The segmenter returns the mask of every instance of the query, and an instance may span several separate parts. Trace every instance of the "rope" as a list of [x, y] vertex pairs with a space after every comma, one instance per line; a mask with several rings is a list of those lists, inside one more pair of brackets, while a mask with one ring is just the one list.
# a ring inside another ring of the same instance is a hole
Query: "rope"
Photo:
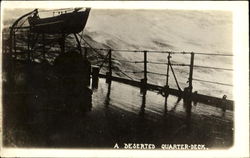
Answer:
[[146, 63], [153, 64], [160, 64], [167, 65], [167, 63], [159, 62], [153, 61], [149, 61]]
[[193, 54], [201, 55], [205, 55], [218, 56], [228, 56], [232, 57], [234, 55], [232, 54], [228, 54], [214, 53], [195, 53]]
[[121, 73], [130, 79], [134, 81], [134, 79], [122, 71], [123, 70], [118, 69]]
[[153, 74], [157, 75], [166, 76], [166, 74], [155, 72], [147, 71], [147, 73]]
[[124, 60], [112, 58], [112, 60], [122, 61], [122, 62], [135, 63], [144, 63], [144, 61], [134, 61]]
[[209, 83], [222, 85], [227, 86], [232, 86], [234, 85], [230, 84], [218, 82], [209, 81], [200, 79], [193, 78], [194, 81], [197, 81]]
[[[99, 58], [103, 58], [103, 55], [99, 52], [97, 51], [98, 49], [92, 47], [84, 38], [80, 36], [80, 37], [89, 47], [91, 49], [95, 52], [101, 57]], [[107, 48], [107, 50], [108, 50], [108, 49]]]
[[[168, 65], [168, 63], [161, 62], [153, 61], [149, 61], [146, 63], [153, 64], [157, 64]], [[188, 64], [173, 64], [171, 63], [172, 66], [191, 66]]]
[[160, 51], [154, 50], [151, 50], [147, 52], [154, 53], [168, 54], [191, 54], [191, 52], [183, 52], [185, 51], [180, 52], [168, 51], [164, 51], [158, 50]]
[[138, 52], [144, 52], [144, 50], [125, 50], [121, 49], [117, 49], [112, 51], [125, 52], [135, 52], [133, 53]]
[[[94, 48], [81, 36], [80, 36], [83, 41], [94, 51], [103, 59], [103, 63], [101, 64], [100, 69], [101, 69], [109, 54], [109, 53], [107, 54], [105, 58], [96, 50], [111, 50], [109, 49], [102, 49], [104, 48], [98, 49]], [[180, 91], [182, 91], [179, 85], [175, 74], [172, 66], [191, 66], [187, 64], [173, 64], [169, 63], [170, 67], [172, 72], [177, 86]], [[191, 54], [191, 52], [181, 52], [163, 51], [146, 51], [149, 52], [165, 53], [172, 54]], [[194, 79], [192, 80], [198, 81], [210, 83], [223, 85], [228, 86], [232, 86], [234, 85], [217, 82], [209, 81], [198, 79]], [[121, 73], [132, 80], [134, 79], [125, 73], [125, 72], [130, 73], [141, 73], [145, 71], [127, 71], [123, 72], [122, 70], [118, 69]], [[212, 67], [196, 65], [193, 67], [208, 68], [213, 69], [217, 69], [224, 70], [233, 71], [233, 69], [221, 68]], [[234, 55], [226, 54], [221, 54], [203, 53], [196, 53], [195, 54], [203, 55], [207, 55], [226, 56], [232, 56]], [[128, 52], [143, 52], [145, 51], [137, 50], [118, 50], [116, 49], [111, 51]], [[132, 61], [116, 59], [112, 58], [112, 60], [123, 61], [123, 62], [136, 63], [142, 63], [145, 61], [136, 61], [132, 62]], [[147, 61], [147, 63], [156, 64], [168, 64], [166, 63], [158, 62], [154, 61]], [[159, 73], [157, 72], [153, 72], [147, 71], [147, 73], [149, 73], [159, 75], [166, 76], [166, 74]]]
[[100, 70], [102, 68], [105, 62], [106, 62], [109, 55], [109, 53], [106, 53], [108, 54], [104, 57], [106, 58], [102, 58], [103, 60], [103, 61], [100, 66]]
[[[214, 69], [221, 70], [230, 71], [234, 71], [234, 69], [224, 68], [213, 67], [205, 66], [198, 65], [194, 65], [193, 67], [202, 68]], [[148, 63], [153, 64], [158, 64], [167, 65], [167, 63], [152, 61], [148, 61]], [[191, 66], [188, 64], [170, 64], [173, 66]]]
[[123, 71], [126, 73], [143, 73], [145, 71]]
[[172, 72], [177, 86], [180, 91], [182, 91], [179, 85], [176, 77], [172, 66], [170, 61], [169, 64]]
[[[186, 52], [182, 51], [178, 52], [172, 51], [156, 50], [131, 50], [119, 49], [115, 49], [112, 51], [127, 52], [142, 52], [146, 51], [150, 53], [156, 53], [171, 54], [189, 54], [193, 53], [199, 55], [204, 55], [219, 56], [233, 56], [233, 54], [229, 54], [217, 53], [207, 53], [191, 52]], [[105, 49], [99, 49], [102, 50], [107, 50]]]
[[202, 68], [215, 69], [220, 70], [231, 71], [235, 71], [233, 69], [223, 68], [212, 67], [206, 66], [194, 65], [194, 67]]
[[173, 66], [191, 66], [188, 64], [170, 64]]
[[[91, 46], [83, 37], [79, 37], [82, 39], [83, 39], [84, 42], [94, 51], [100, 56], [101, 56], [101, 58], [105, 60], [103, 62], [100, 66], [100, 70], [101, 69], [104, 63], [105, 61], [106, 63], [107, 58], [109, 55], [109, 54], [108, 52], [105, 58], [102, 57], [102, 55], [99, 55], [101, 54], [97, 51], [96, 50], [96, 49]], [[132, 80], [134, 80], [134, 79], [125, 73], [121, 70], [118, 69], [121, 73]], [[101, 50], [111, 50], [109, 49], [98, 49]]]
[[[79, 34], [77, 35], [81, 37], [82, 37], [83, 36], [83, 32], [82, 30], [81, 36]], [[80, 43], [81, 45], [82, 38], [80, 38]]]
[[99, 52], [94, 48], [81, 36], [80, 37], [89, 47], [90, 48], [99, 55], [100, 58], [104, 60], [103, 61], [100, 66], [100, 69], [103, 67], [105, 62], [106, 62], [109, 55], [109, 54], [108, 52], [104, 59], [103, 54], [102, 56], [100, 52]]

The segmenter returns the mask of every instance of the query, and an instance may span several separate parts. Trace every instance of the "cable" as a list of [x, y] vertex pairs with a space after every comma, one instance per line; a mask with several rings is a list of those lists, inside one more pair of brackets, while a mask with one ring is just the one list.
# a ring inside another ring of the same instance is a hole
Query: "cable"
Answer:
[[[77, 35], [81, 37], [82, 37], [83, 36], [83, 32], [82, 30], [81, 36], [79, 34]], [[81, 45], [82, 38], [80, 38], [80, 43]]]
[[220, 70], [231, 71], [235, 71], [233, 69], [223, 68], [211, 67], [207, 66], [195, 65], [193, 67], [203, 68], [214, 69]]
[[98, 49], [92, 47], [84, 38], [80, 36], [80, 37], [89, 47], [91, 49], [95, 52], [101, 57], [99, 58], [103, 58], [103, 55], [99, 52], [97, 51]]
[[103, 60], [102, 64], [100, 66], [100, 70], [102, 68], [105, 62], [106, 62], [109, 55], [109, 53], [107, 53], [107, 54]]
[[[131, 50], [119, 49], [115, 49], [112, 51], [125, 52], [142, 52], [146, 51], [150, 53], [156, 53], [171, 54], [189, 54], [193, 53], [199, 55], [205, 55], [220, 56], [228, 56], [230, 57], [231, 56], [232, 58], [233, 54], [229, 54], [215, 53], [204, 53], [194, 52], [190, 52], [178, 51], [180, 52], [175, 51], [171, 51], [157, 50]], [[107, 50], [105, 49], [98, 49], [101, 50]]]
[[182, 90], [179, 85], [177, 79], [177, 78], [174, 72], [171, 62], [169, 62], [170, 67], [172, 72], [177, 86], [180, 91], [182, 91]]
[[[84, 38], [80, 36], [83, 41], [93, 50], [104, 60], [100, 67], [100, 70], [106, 60], [109, 54], [109, 53], [107, 54], [105, 58], [96, 50], [111, 50], [109, 49], [102, 49], [104, 48], [99, 49], [93, 48]], [[191, 66], [187, 64], [171, 64], [171, 63], [169, 64], [173, 74], [175, 80], [177, 85], [178, 89], [181, 90], [176, 77], [172, 66]], [[184, 54], [190, 54], [193, 52], [181, 52], [163, 51], [146, 51], [149, 52], [165, 53], [172, 54], [179, 54], [177, 53]], [[197, 81], [210, 83], [223, 85], [228, 86], [232, 86], [234, 85], [217, 82], [209, 81], [198, 79], [192, 79], [196, 81]], [[213, 69], [225, 70], [229, 71], [233, 71], [233, 69], [222, 68], [210, 67], [206, 66], [194, 65], [194, 67], [206, 68]], [[195, 53], [194, 54], [204, 55], [208, 55], [227, 56], [232, 56], [234, 55], [226, 54], [221, 54], [203, 53]], [[136, 63], [143, 63], [144, 61], [132, 61], [116, 59], [112, 58], [112, 60], [123, 61], [123, 62]], [[116, 49], [111, 51], [116, 51], [123, 52], [121, 51], [128, 52], [143, 52], [145, 51], [137, 50], [120, 50]], [[156, 64], [162, 64], [166, 65], [167, 63], [160, 62], [154, 61], [147, 61], [147, 63]], [[147, 71], [147, 73], [151, 73], [152, 74], [166, 76], [166, 74], [159, 73], [157, 72], [153, 72]], [[121, 73], [132, 80], [134, 79], [128, 75], [124, 72], [122, 70], [118, 69]], [[128, 73], [141, 73], [145, 71], [143, 71], [125, 71]]]
[[147, 71], [147, 73], [153, 74], [157, 75], [166, 76], [166, 74], [164, 74], [156, 72]]
[[[103, 58], [98, 51], [94, 50], [96, 49], [94, 48], [82, 37], [81, 37], [86, 44], [93, 50], [98, 54], [102, 57], [100, 58]], [[134, 79], [122, 71], [123, 70], [118, 69], [121, 73], [132, 80], [134, 80]], [[104, 63], [107, 59], [108, 55], [109, 57], [109, 52], [104, 59], [103, 63], [101, 64], [100, 69], [101, 69]], [[106, 49], [109, 50], [111, 49]], [[102, 50], [104, 50], [103, 48]]]
[[122, 74], [134, 81], [134, 79], [122, 71], [123, 70], [118, 69]]
[[146, 63], [153, 64], [158, 64], [167, 65], [167, 63], [159, 62], [153, 61], [149, 61]]
[[218, 56], [227, 56], [231, 57], [235, 55], [231, 54], [227, 54], [213, 53], [195, 53], [193, 54], [201, 55], [205, 55]]
[[193, 52], [187, 52], [181, 51], [183, 52], [179, 51], [181, 52], [168, 51], [160, 50], [159, 51], [155, 50], [150, 50], [146, 52], [152, 53], [156, 53], [169, 54], [190, 54]]
[[145, 71], [123, 71], [126, 73], [143, 73]]
[[[213, 67], [205, 66], [198, 65], [194, 65], [193, 67], [202, 68], [214, 69], [221, 70], [230, 71], [234, 71], [234, 69], [224, 68]], [[152, 64], [167, 65], [167, 63], [153, 61], [149, 61], [146, 63]], [[188, 64], [170, 64], [173, 66], [191, 66]], [[126, 62], [130, 62], [132, 63], [134, 62], [128, 61]]]
[[173, 64], [171, 63], [172, 66], [191, 66], [188, 64]]
[[199, 79], [193, 78], [194, 81], [197, 81], [209, 83], [222, 85], [227, 86], [234, 86], [232, 84], [222, 83], [218, 82], [210, 81]]
[[112, 60], [122, 61], [122, 62], [135, 63], [135, 64], [138, 63], [144, 63], [144, 61], [134, 61], [124, 60], [112, 58]]

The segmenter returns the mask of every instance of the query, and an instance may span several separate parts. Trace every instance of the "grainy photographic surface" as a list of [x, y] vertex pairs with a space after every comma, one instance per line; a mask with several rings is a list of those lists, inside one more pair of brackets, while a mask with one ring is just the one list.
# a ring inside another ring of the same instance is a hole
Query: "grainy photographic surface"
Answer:
[[2, 12], [2, 87], [3, 141], [2, 146], [7, 148], [90, 149], [105, 149], [168, 150], [197, 150], [230, 149], [234, 144], [234, 129], [233, 62], [233, 15], [231, 11], [209, 10], [147, 9], [98, 9], [81, 6], [71, 8], [5, 8]]

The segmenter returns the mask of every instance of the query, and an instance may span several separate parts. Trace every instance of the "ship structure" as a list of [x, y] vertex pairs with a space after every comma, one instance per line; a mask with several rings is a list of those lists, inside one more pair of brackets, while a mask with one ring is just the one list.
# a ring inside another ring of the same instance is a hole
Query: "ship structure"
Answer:
[[[193, 90], [193, 72], [196, 53], [192, 52], [174, 52], [168, 51], [156, 52], [166, 54], [167, 63], [152, 62], [148, 60], [148, 54], [155, 52], [144, 50], [117, 50], [110, 48], [94, 48], [82, 35], [90, 14], [90, 8], [53, 9], [53, 17], [41, 17], [38, 8], [16, 19], [8, 31], [3, 50], [3, 73], [5, 77], [3, 84], [3, 112], [4, 146], [33, 147], [94, 148], [129, 149], [162, 149], [167, 150], [178, 147], [168, 144], [185, 144], [185, 149], [205, 150], [218, 147], [227, 148], [233, 145], [233, 111], [234, 101], [227, 99], [226, 94], [221, 97], [216, 97], [200, 94]], [[176, 76], [174, 66], [185, 66], [189, 68], [187, 87], [181, 87]], [[131, 71], [123, 72], [115, 66], [119, 60], [125, 63], [143, 64], [143, 71]], [[117, 58], [116, 52], [139, 53], [143, 56], [143, 61], [127, 61]], [[171, 59], [175, 54], [182, 54], [189, 55], [190, 64], [174, 64]], [[158, 85], [148, 82], [151, 74], [165, 76], [166, 80], [166, 85]], [[148, 71], [149, 63], [166, 65], [166, 74]], [[141, 73], [141, 80], [136, 80], [126, 73]], [[169, 87], [169, 81], [171, 75], [176, 83], [176, 88]]]

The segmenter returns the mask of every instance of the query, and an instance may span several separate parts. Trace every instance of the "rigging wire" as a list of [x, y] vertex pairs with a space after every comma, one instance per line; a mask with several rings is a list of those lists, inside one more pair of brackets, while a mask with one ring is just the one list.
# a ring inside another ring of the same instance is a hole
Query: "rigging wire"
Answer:
[[103, 57], [103, 61], [100, 66], [100, 70], [102, 68], [105, 62], [106, 62], [109, 55], [109, 53], [107, 53], [107, 55], [105, 57], [104, 59]]
[[[173, 54], [189, 54], [193, 53], [199, 55], [206, 55], [221, 56], [226, 56], [230, 57], [234, 56], [233, 54], [217, 53], [207, 53], [193, 52], [177, 51], [171, 51], [173, 50], [168, 51], [162, 50], [134, 50], [118, 49], [113, 49], [113, 51], [124, 52], [142, 52], [146, 51], [150, 53], [157, 53], [170, 54], [168, 53]], [[101, 48], [101, 49], [98, 50], [107, 50], [109, 49], [105, 49]]]
[[148, 71], [146, 72], [148, 73], [157, 75], [166, 76], [168, 75], [165, 74], [156, 72]]
[[175, 74], [173, 68], [171, 64], [171, 62], [169, 62], [169, 65], [173, 74], [176, 84], [179, 90], [182, 91], [182, 90], [179, 85]]
[[145, 71], [123, 71], [126, 73], [143, 73]]
[[203, 68], [214, 69], [221, 70], [230, 71], [234, 71], [234, 69], [224, 68], [213, 67], [207, 66], [195, 65], [192, 67]]
[[122, 62], [135, 63], [135, 64], [138, 63], [144, 63], [144, 61], [132, 61], [119, 59], [112, 58], [112, 60], [121, 61]]
[[[107, 51], [111, 49], [107, 49], [101, 48], [102, 49], [96, 48], [94, 48], [83, 38], [84, 37], [79, 35], [81, 39], [82, 40], [94, 51], [104, 60], [100, 66], [100, 70], [102, 68], [105, 62], [106, 62], [109, 55], [109, 52], [105, 57], [105, 58], [96, 50], [105, 51], [105, 50]], [[170, 67], [174, 77], [176, 83], [179, 90], [181, 90], [176, 77], [172, 66], [191, 66], [188, 64], [171, 64], [170, 62]], [[149, 52], [165, 53], [172, 54], [191, 54], [191, 52], [182, 52], [164, 51], [146, 51]], [[233, 69], [222, 68], [212, 67], [206, 66], [194, 65], [194, 67], [202, 68], [215, 69], [222, 70], [233, 71]], [[193, 78], [193, 80], [203, 82], [211, 83], [229, 86], [233, 86], [231, 84], [227, 84], [218, 82], [209, 81], [198, 79]], [[123, 72], [122, 70], [118, 69], [121, 73], [132, 80], [135, 80], [124, 72], [131, 73], [141, 73], [145, 71], [127, 71]], [[194, 54], [203, 55], [208, 55], [227, 56], [232, 56], [234, 55], [228, 54], [222, 54], [204, 53], [196, 53]], [[145, 51], [137, 50], [127, 50], [117, 49], [111, 51], [128, 52], [143, 52]], [[132, 63], [142, 63], [145, 61], [133, 61], [117, 59], [112, 58], [112, 60], [114, 60]], [[160, 62], [154, 61], [147, 61], [147, 63], [156, 64], [162, 64], [166, 65], [167, 63]], [[166, 76], [166, 74], [159, 73], [157, 72], [153, 72], [147, 71], [147, 73], [149, 73], [159, 75]], [[83, 36], [83, 33], [82, 34]]]
[[201, 53], [197, 52], [193, 54], [201, 55], [205, 55], [218, 56], [224, 56], [233, 57], [234, 55], [233, 54], [229, 54], [217, 53]]
[[163, 62], [152, 61], [148, 61], [147, 63], [152, 64], [158, 64], [167, 65], [167, 63]]
[[[101, 56], [100, 54], [97, 50], [90, 45], [83, 37], [81, 37], [86, 44], [93, 50], [98, 54], [99, 54], [99, 57], [100, 55], [102, 59], [104, 59], [104, 60], [100, 66], [100, 70], [102, 68], [105, 62], [106, 62], [109, 55], [109, 54], [108, 52], [105, 58], [103, 58], [102, 54]], [[122, 71], [123, 70], [118, 69], [121, 73], [132, 80], [134, 80], [134, 79]], [[111, 49], [106, 49], [109, 50]]]
[[194, 81], [204, 82], [208, 83], [221, 85], [228, 86], [234, 86], [231, 84], [225, 83], [210, 81], [201, 79], [193, 78]]
[[80, 36], [80, 37], [89, 47], [91, 49], [99, 55], [99, 57], [103, 59], [104, 58], [102, 54], [96, 50], [99, 50], [97, 49], [92, 47], [84, 38]]
[[121, 70], [119, 68], [118, 71], [119, 71], [124, 75], [130, 79], [134, 81], [134, 79]]

